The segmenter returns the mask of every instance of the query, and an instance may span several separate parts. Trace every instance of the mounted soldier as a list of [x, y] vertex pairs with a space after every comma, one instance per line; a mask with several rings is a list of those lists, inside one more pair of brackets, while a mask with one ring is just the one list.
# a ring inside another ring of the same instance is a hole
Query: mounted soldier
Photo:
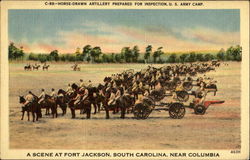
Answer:
[[71, 86], [71, 84], [68, 84], [68, 86], [66, 90], [66, 94], [69, 95], [70, 95], [74, 92]]
[[79, 87], [81, 88], [85, 88], [86, 86], [82, 79], [80, 79], [80, 83]]
[[41, 102], [44, 102], [46, 94], [45, 95], [45, 90], [43, 89], [42, 88], [41, 93], [38, 98], [39, 99], [38, 103], [41, 104], [43, 103]]
[[75, 100], [74, 105], [77, 105], [84, 101], [88, 96], [89, 95], [88, 90], [86, 87], [82, 87], [82, 89], [81, 87], [77, 95], [74, 100]]
[[91, 80], [89, 80], [87, 86], [87, 88], [91, 88], [92, 87], [92, 83]]
[[109, 98], [108, 105], [114, 105], [116, 100], [116, 96], [115, 92], [116, 94], [116, 89], [113, 88], [111, 91], [110, 97]]
[[29, 91], [27, 95], [25, 97], [26, 102], [23, 104], [25, 106], [29, 104], [30, 103], [32, 103], [35, 99], [31, 91]]
[[53, 100], [57, 100], [56, 99], [57, 96], [55, 91], [53, 87], [52, 90], [52, 91], [50, 95]]

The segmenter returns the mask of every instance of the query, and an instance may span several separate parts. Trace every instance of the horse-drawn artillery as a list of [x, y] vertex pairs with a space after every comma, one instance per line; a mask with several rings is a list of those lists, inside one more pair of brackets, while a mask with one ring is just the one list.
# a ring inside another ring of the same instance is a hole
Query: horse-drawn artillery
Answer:
[[169, 103], [160, 102], [158, 105], [153, 97], [147, 97], [143, 99], [141, 103], [137, 103], [134, 108], [134, 117], [137, 119], [147, 119], [150, 114], [151, 114], [153, 110], [155, 110], [159, 111], [164, 110], [169, 112], [169, 116], [173, 119], [181, 119], [185, 116], [186, 110], [185, 108], [188, 108], [193, 109], [195, 114], [198, 115], [204, 115], [209, 106], [213, 104], [220, 104], [225, 102], [223, 101], [216, 100], [210, 101], [205, 101], [206, 95], [205, 93], [205, 95], [200, 97], [200, 95], [192, 102], [191, 102], [187, 105], [186, 105], [182, 102], [178, 101], [174, 101]]
[[[205, 113], [209, 105], [218, 103], [222, 103], [225, 101], [205, 101], [207, 93], [214, 92], [215, 97], [217, 90], [216, 82], [206, 77], [206, 76], [197, 78], [188, 73], [195, 72], [194, 69], [204, 70], [205, 73], [213, 69], [208, 66], [204, 65], [191, 65], [189, 69], [186, 65], [182, 66], [170, 66], [159, 68], [150, 67], [139, 72], [135, 72], [133, 69], [127, 70], [119, 74], [113, 74], [109, 77], [105, 77], [103, 81], [104, 85], [101, 84], [97, 87], [89, 87], [80, 85], [79, 87], [75, 84], [71, 84], [72, 95], [68, 95], [62, 89], [58, 91], [58, 95], [61, 94], [61, 97], [56, 98], [55, 100], [56, 105], [61, 107], [64, 115], [67, 107], [71, 110], [72, 118], [75, 118], [75, 111], [80, 109], [80, 113], [87, 113], [87, 119], [91, 117], [91, 106], [95, 107], [95, 114], [97, 111], [97, 107], [100, 112], [100, 105], [105, 110], [107, 120], [109, 117], [109, 111], [112, 110], [121, 112], [121, 118], [125, 118], [125, 112], [131, 109], [136, 119], [146, 119], [151, 114], [153, 110], [161, 110], [168, 111], [171, 118], [176, 119], [184, 118], [187, 108], [193, 109], [195, 114], [201, 115]], [[71, 68], [78, 68], [77, 63]], [[191, 95], [195, 97], [191, 101], [190, 99]], [[86, 92], [87, 98], [83, 98]], [[143, 98], [138, 98], [143, 94]], [[205, 96], [201, 94], [205, 92]], [[138, 103], [138, 99], [142, 100]]]

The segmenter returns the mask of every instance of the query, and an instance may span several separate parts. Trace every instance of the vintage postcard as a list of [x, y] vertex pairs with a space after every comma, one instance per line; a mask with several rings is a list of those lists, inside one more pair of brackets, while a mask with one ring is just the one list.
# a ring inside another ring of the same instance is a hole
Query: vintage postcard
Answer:
[[11, 1], [1, 1], [1, 159], [243, 159], [249, 159], [249, 1], [108, 1]]

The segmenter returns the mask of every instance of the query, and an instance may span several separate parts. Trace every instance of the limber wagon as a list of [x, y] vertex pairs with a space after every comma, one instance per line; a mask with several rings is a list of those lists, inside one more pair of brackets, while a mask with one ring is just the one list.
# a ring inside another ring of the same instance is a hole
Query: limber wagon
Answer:
[[195, 114], [198, 115], [204, 115], [211, 104], [221, 104], [225, 102], [223, 101], [217, 100], [209, 101], [205, 101], [207, 94], [205, 94], [202, 101], [200, 102], [192, 102], [188, 104], [190, 105], [184, 105], [183, 101], [175, 101], [168, 103], [161, 102], [158, 104], [155, 102], [158, 101], [163, 97], [163, 95], [160, 99], [158, 96], [154, 97], [150, 97], [150, 96], [143, 99], [141, 103], [137, 103], [134, 108], [134, 117], [137, 119], [147, 119], [152, 112], [153, 110], [160, 111], [162, 110], [167, 111], [169, 112], [169, 116], [173, 119], [182, 119], [185, 115], [186, 111], [186, 107], [187, 108], [193, 109]]

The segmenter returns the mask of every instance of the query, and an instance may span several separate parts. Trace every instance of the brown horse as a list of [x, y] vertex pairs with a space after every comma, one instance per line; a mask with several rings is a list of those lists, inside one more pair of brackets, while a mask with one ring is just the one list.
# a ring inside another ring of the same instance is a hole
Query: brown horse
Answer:
[[89, 99], [89, 97], [88, 97], [84, 100], [79, 102], [81, 103], [77, 104], [74, 104], [75, 100], [73, 99], [69, 101], [68, 105], [71, 110], [72, 118], [75, 118], [75, 110], [82, 110], [84, 111], [82, 112], [87, 114], [87, 119], [90, 119], [91, 117], [91, 103]]
[[62, 90], [64, 89], [59, 89], [58, 91], [58, 95], [61, 94], [64, 96], [57, 96], [56, 101], [57, 105], [62, 109], [62, 115], [65, 115], [67, 110], [67, 103], [68, 103], [70, 99], [69, 95], [67, 95], [66, 91]]
[[28, 65], [24, 66], [24, 68], [25, 72], [27, 69], [27, 71], [31, 71], [32, 67], [31, 69], [31, 65]]
[[[27, 112], [28, 120], [28, 121], [30, 120], [29, 116], [29, 112], [31, 112], [32, 113], [33, 121], [34, 122], [36, 118], [36, 121], [38, 121], [38, 119], [42, 117], [41, 110], [41, 109], [38, 104], [36, 100], [32, 101], [34, 102], [29, 103], [22, 107], [22, 116], [21, 120], [23, 120], [25, 111]], [[24, 97], [23, 96], [19, 96], [19, 103], [24, 104], [26, 101]]]
[[47, 72], [50, 65], [43, 65], [43, 70], [47, 70]]
[[49, 113], [49, 109], [51, 109], [52, 115], [53, 118], [57, 118], [58, 115], [57, 110], [57, 105], [56, 100], [52, 99], [51, 96], [50, 96], [46, 94], [45, 99], [41, 104], [40, 103], [41, 108], [45, 108], [46, 110], [46, 115], [47, 115], [51, 114]]
[[106, 113], [106, 119], [107, 119], [111, 118], [109, 116], [109, 111], [112, 110], [118, 109], [121, 110], [121, 114], [120, 118], [124, 119], [125, 117], [126, 110], [130, 108], [134, 105], [134, 97], [130, 95], [122, 95], [121, 97], [117, 99], [114, 105], [108, 105], [108, 103], [109, 99], [105, 96], [103, 103]]
[[[72, 118], [75, 118], [75, 110], [80, 110], [81, 112], [79, 113], [86, 113], [87, 115], [87, 119], [90, 119], [91, 117], [91, 104], [93, 103], [93, 99], [94, 99], [93, 95], [95, 91], [94, 89], [90, 88], [88, 88], [89, 93], [85, 100], [81, 100], [78, 104], [74, 104], [75, 100], [76, 102], [75, 98], [77, 95], [78, 94], [83, 94], [82, 91], [80, 91], [78, 86], [74, 83], [70, 86], [75, 90], [73, 94], [71, 95], [70, 100], [68, 103], [68, 105], [71, 110]], [[97, 92], [97, 89], [96, 90]]]
[[38, 70], [40, 66], [41, 65], [34, 66], [33, 64], [32, 68], [33, 66], [33, 70]]

